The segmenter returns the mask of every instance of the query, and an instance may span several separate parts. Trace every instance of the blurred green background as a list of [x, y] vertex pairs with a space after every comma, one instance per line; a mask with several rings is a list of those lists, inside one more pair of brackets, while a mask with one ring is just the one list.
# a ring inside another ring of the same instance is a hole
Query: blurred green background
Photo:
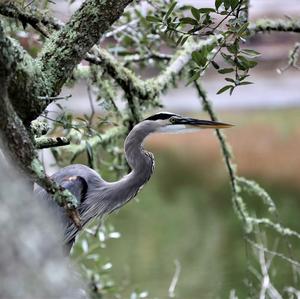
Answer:
[[[214, 132], [208, 130], [197, 133], [181, 135], [154, 135], [147, 140], [145, 147], [154, 153], [156, 160], [156, 167], [154, 175], [139, 194], [137, 199], [124, 206], [117, 214], [113, 214], [106, 220], [106, 224], [112, 224], [121, 234], [121, 238], [108, 240], [105, 248], [93, 251], [99, 253], [103, 261], [114, 261], [110, 272], [111, 278], [116, 282], [124, 298], [129, 298], [132, 291], [149, 291], [149, 298], [168, 298], [168, 289], [175, 270], [174, 260], [178, 260], [181, 266], [181, 271], [176, 291], [177, 298], [229, 298], [230, 290], [235, 289], [240, 299], [249, 295], [245, 283], [254, 279], [248, 268], [248, 264], [255, 261], [251, 255], [251, 248], [243, 238], [244, 233], [240, 223], [233, 211], [228, 177]], [[220, 119], [237, 124], [234, 128], [225, 131], [233, 148], [239, 174], [258, 181], [271, 195], [279, 209], [280, 220], [284, 225], [300, 231], [299, 214], [300, 205], [299, 196], [300, 158], [299, 154], [300, 130], [297, 124], [300, 110], [296, 109], [273, 110], [223, 113]], [[292, 275], [291, 267], [276, 257], [273, 262], [278, 263], [274, 276], [280, 285], [287, 285]], [[252, 214], [263, 216], [268, 212], [260, 201], [252, 197], [247, 203]], [[278, 249], [287, 253], [287, 240], [275, 238], [269, 242], [279, 241]], [[80, 245], [74, 255], [80, 255]], [[292, 249], [293, 257], [299, 250]], [[197, 117], [206, 117], [203, 113]], [[95, 263], [94, 268], [101, 267]], [[95, 238], [95, 243], [100, 242]]]

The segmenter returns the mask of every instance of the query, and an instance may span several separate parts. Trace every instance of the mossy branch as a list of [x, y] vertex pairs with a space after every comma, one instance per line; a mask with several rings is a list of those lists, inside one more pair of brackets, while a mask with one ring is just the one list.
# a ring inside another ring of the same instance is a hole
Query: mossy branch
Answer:
[[[112, 140], [117, 139], [124, 135], [126, 133], [126, 129], [117, 127], [109, 129], [105, 132], [106, 133], [96, 135], [87, 139], [88, 142], [90, 146], [94, 149], [101, 145], [103, 145], [107, 144], [112, 141]], [[82, 140], [79, 144], [72, 144], [65, 146], [62, 148], [53, 148], [52, 151], [55, 157], [61, 157], [67, 156], [69, 160], [65, 162], [69, 163], [75, 159], [78, 155], [86, 151], [86, 140]]]
[[32, 10], [30, 5], [24, 7], [20, 7], [16, 1], [8, 1], [0, 4], [0, 14], [4, 16], [13, 18], [19, 20], [22, 24], [25, 29], [27, 24], [31, 25], [33, 28], [43, 35], [47, 37], [48, 33], [45, 26], [49, 27], [49, 26], [53, 29], [57, 30], [60, 28], [61, 24], [59, 21], [52, 17], [48, 16], [44, 13], [37, 10]]
[[[241, 195], [241, 191], [245, 189], [248, 192], [257, 195], [266, 205], [269, 209], [268, 210], [273, 213], [277, 210], [274, 202], [267, 192], [255, 182], [244, 178], [237, 175], [236, 167], [233, 162], [230, 146], [226, 140], [225, 135], [220, 130], [216, 130], [217, 137], [220, 143], [223, 156], [229, 175], [231, 183], [233, 205], [238, 217], [243, 221], [246, 233], [250, 233], [255, 225], [263, 225], [272, 229], [283, 236], [292, 236], [300, 239], [300, 234], [292, 229], [284, 227], [279, 223], [275, 223], [267, 218], [258, 218], [250, 216], [245, 203]], [[217, 121], [218, 119], [207, 97], [207, 93], [206, 92], [198, 81], [194, 81], [199, 97], [202, 101], [203, 108], [209, 115], [212, 120]]]
[[63, 137], [55, 137], [43, 136], [41, 137], [35, 138], [34, 142], [35, 144], [35, 148], [38, 149], [43, 149], [47, 148], [63, 146], [71, 144], [69, 138]]
[[17, 1], [5, 1], [0, 4], [0, 14], [4, 16], [12, 18], [17, 19], [24, 25], [29, 24], [36, 29], [34, 25], [42, 24], [45, 26], [49, 27], [49, 26], [56, 30], [60, 29], [63, 24], [62, 22], [52, 16], [50, 16], [46, 13], [41, 11], [35, 6], [33, 10], [31, 5], [25, 5], [25, 7], [19, 5]]
[[270, 213], [271, 212], [272, 213], [276, 211], [276, 206], [274, 202], [268, 193], [257, 183], [255, 181], [249, 180], [243, 177], [236, 177], [237, 181], [241, 189], [242, 189], [250, 193], [250, 194], [257, 195], [258, 198], [261, 198], [265, 205], [268, 207]]
[[45, 102], [39, 100], [38, 97], [43, 92], [47, 93], [47, 88], [45, 84], [46, 81], [38, 65], [34, 61], [15, 40], [10, 38], [5, 35], [1, 22], [0, 23], [0, 64], [1, 66], [0, 71], [2, 74], [11, 72], [11, 66], [14, 65], [14, 75], [9, 77], [9, 81], [7, 81], [7, 92], [14, 109], [25, 124], [29, 126], [31, 115], [37, 115], [43, 109]]
[[0, 23], [0, 63], [1, 67], [0, 72], [0, 108], [0, 138], [1, 144], [7, 155], [19, 168], [22, 172], [29, 176], [31, 180], [39, 184], [52, 195], [59, 205], [64, 206], [76, 225], [80, 225], [79, 217], [76, 210], [77, 200], [69, 191], [65, 190], [48, 177], [47, 177], [41, 164], [37, 157], [31, 135], [27, 130], [19, 116], [14, 109], [8, 91], [8, 87], [12, 77], [15, 77], [18, 70], [18, 63], [24, 58], [19, 51], [15, 51], [10, 40], [6, 38]]
[[300, 33], [300, 20], [294, 19], [273, 19], [275, 20], [269, 19], [260, 19], [255, 22], [251, 23], [250, 24], [248, 28], [249, 29], [251, 34], [271, 32], [271, 31], [284, 32], [291, 32]]
[[245, 236], [245, 240], [251, 245], [255, 248], [259, 250], [261, 250], [268, 254], [276, 256], [286, 261], [292, 265], [300, 269], [300, 263], [297, 261], [291, 258], [290, 258], [283, 254], [272, 250], [270, 250], [260, 244], [257, 243], [246, 237]]
[[69, 191], [64, 189], [46, 175], [40, 161], [38, 160], [32, 140], [22, 122], [14, 110], [9, 100], [7, 92], [3, 86], [5, 83], [5, 79], [1, 77], [3, 83], [0, 95], [0, 107], [1, 105], [0, 114], [0, 130], [2, 146], [6, 151], [6, 153], [17, 165], [22, 172], [29, 176], [31, 180], [37, 183], [45, 189], [48, 193], [52, 194], [54, 199], [59, 205], [64, 207], [71, 218], [77, 226], [80, 226], [80, 219], [76, 208], [78, 204], [76, 199]]
[[99, 66], [113, 78], [119, 85], [123, 89], [125, 93], [129, 93], [134, 94], [138, 96], [142, 99], [149, 98], [149, 96], [146, 91], [146, 86], [145, 82], [136, 75], [129, 68], [122, 66], [118, 60], [106, 50], [102, 48], [97, 47], [93, 47], [92, 52], [94, 54], [88, 53], [85, 58], [89, 62]]
[[300, 43], [298, 42], [296, 42], [293, 48], [289, 53], [288, 58], [288, 62], [287, 64], [284, 68], [278, 69], [279, 73], [282, 73], [289, 69], [290, 67], [294, 68], [298, 70], [300, 70], [300, 66], [298, 64], [300, 48]]
[[[9, 89], [13, 94], [10, 98], [15, 100], [13, 104], [18, 114], [26, 124], [38, 117], [51, 102], [51, 96], [56, 96], [65, 82], [70, 76], [75, 66], [79, 63], [90, 48], [97, 43], [102, 34], [111, 26], [111, 24], [121, 16], [125, 8], [133, 0], [115, 0], [111, 1], [101, 0], [87, 0], [82, 5], [73, 15], [67, 24], [63, 27], [57, 22], [55, 29], [61, 28], [52, 34], [40, 53], [38, 60], [33, 60], [29, 55], [24, 52], [23, 48], [10, 40], [9, 46], [24, 57], [19, 65], [14, 84], [10, 84]], [[53, 26], [53, 22], [44, 17], [40, 17], [32, 16], [31, 19], [26, 12], [20, 12], [20, 9], [15, 5], [6, 3], [0, 5], [0, 13], [33, 24], [47, 24]], [[48, 96], [47, 100], [41, 100], [39, 96]]]
[[71, 17], [64, 27], [57, 32], [51, 35], [50, 39], [46, 43], [39, 56], [39, 60], [43, 72], [47, 75], [48, 81], [52, 91], [49, 96], [57, 95], [65, 82], [70, 76], [75, 66], [80, 62], [91, 47], [96, 44], [104, 32], [109, 29], [112, 24], [121, 16], [125, 8], [133, 0], [86, 0], [76, 12]]
[[192, 52], [199, 50], [209, 45], [216, 45], [223, 39], [222, 35], [213, 35], [205, 40], [197, 42], [193, 41], [187, 42], [184, 47], [175, 53], [164, 71], [156, 77], [147, 80], [143, 80], [140, 78], [132, 71], [128, 68], [124, 66], [112, 55], [106, 50], [102, 48], [96, 47], [93, 48], [93, 54], [90, 53], [86, 55], [86, 60], [94, 64], [98, 65], [114, 79], [120, 86], [124, 90], [125, 94], [128, 93], [139, 98], [141, 104], [146, 101], [150, 102], [154, 102], [158, 95], [165, 91], [190, 61]]
[[248, 220], [250, 222], [254, 225], [263, 225], [270, 228], [274, 230], [281, 235], [291, 237], [289, 236], [295, 237], [300, 240], [300, 234], [297, 232], [289, 228], [285, 227], [278, 223], [275, 223], [268, 218], [261, 218], [249, 217]]
[[[174, 77], [178, 75], [190, 60], [192, 51], [200, 50], [207, 45], [217, 45], [222, 41], [223, 37], [222, 35], [211, 35], [204, 40], [196, 42], [192, 41], [186, 43], [184, 47], [175, 53], [166, 68], [158, 77], [143, 81], [130, 70], [124, 66], [122, 66], [118, 60], [104, 49], [95, 48], [97, 53], [87, 55], [86, 59], [90, 62], [98, 65], [115, 79], [122, 89], [126, 92], [130, 92], [138, 96], [142, 101], [151, 99], [152, 100], [163, 91], [166, 89]], [[267, 20], [259, 20], [250, 24], [248, 28], [251, 34], [255, 34], [260, 32], [275, 31], [283, 31], [300, 32], [300, 22], [297, 20], [283, 20], [285, 19]]]
[[47, 122], [39, 120], [36, 120], [31, 122], [30, 127], [31, 134], [36, 138], [40, 137], [44, 135], [48, 132], [50, 128]]
[[[252, 231], [252, 226], [246, 221], [249, 217], [248, 210], [247, 212], [246, 206], [240, 194], [240, 188], [238, 184], [236, 169], [236, 165], [232, 162], [232, 152], [230, 146], [227, 142], [224, 133], [217, 129], [216, 132], [217, 137], [220, 143], [221, 149], [226, 167], [230, 178], [232, 192], [232, 196], [233, 206], [239, 218], [243, 221], [246, 226], [246, 231]], [[197, 91], [200, 99], [201, 99], [203, 108], [208, 114], [213, 121], [218, 121], [217, 115], [216, 115], [208, 98], [206, 92], [198, 81], [195, 81], [194, 84]]]

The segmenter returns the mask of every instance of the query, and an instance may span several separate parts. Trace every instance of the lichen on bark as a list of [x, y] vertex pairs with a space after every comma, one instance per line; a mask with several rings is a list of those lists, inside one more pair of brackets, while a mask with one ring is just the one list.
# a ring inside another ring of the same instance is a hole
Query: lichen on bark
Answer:
[[57, 32], [53, 34], [46, 44], [39, 56], [43, 72], [47, 75], [52, 91], [52, 95], [56, 95], [60, 90], [62, 86], [69, 77], [74, 68], [83, 58], [86, 53], [99, 39], [104, 32], [110, 27], [112, 23], [118, 19], [123, 12], [125, 8], [132, 0], [110, 1], [90, 0], [84, 2], [78, 11], [76, 11], [67, 24]]

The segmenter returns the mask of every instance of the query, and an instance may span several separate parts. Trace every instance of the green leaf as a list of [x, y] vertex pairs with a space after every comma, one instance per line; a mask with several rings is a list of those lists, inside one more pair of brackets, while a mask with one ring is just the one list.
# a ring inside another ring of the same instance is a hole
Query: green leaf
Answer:
[[252, 57], [256, 57], [261, 55], [262, 54], [254, 50], [250, 49], [242, 49], [241, 52], [242, 53], [248, 56]]
[[237, 54], [239, 49], [238, 48], [238, 44], [234, 43], [232, 44], [228, 46], [227, 45], [227, 49], [230, 53], [234, 54]]
[[57, 103], [56, 102], [56, 106], [61, 110], [65, 110], [64, 109], [61, 104]]
[[239, 80], [242, 81], [246, 78], [250, 76], [251, 75], [245, 74], [247, 75], [243, 75], [239, 77]]
[[184, 17], [179, 20], [181, 24], [187, 24], [194, 25], [198, 25], [198, 22], [194, 19], [190, 17]]
[[224, 92], [230, 88], [235, 87], [231, 85], [227, 85], [223, 87], [216, 93], [219, 94], [220, 94]]
[[166, 19], [170, 16], [174, 9], [177, 4], [177, 2], [175, 1], [172, 3], [171, 3], [170, 7], [167, 12], [165, 16], [163, 17]]
[[215, 9], [213, 8], [201, 8], [198, 10], [201, 14], [202, 13], [206, 14], [211, 12], [215, 12]]
[[233, 72], [235, 70], [232, 68], [224, 68], [217, 71], [221, 74], [225, 74]]
[[247, 81], [243, 81], [245, 82], [241, 82], [237, 85], [248, 85], [253, 84], [253, 82]]
[[257, 62], [255, 61], [250, 61], [248, 62], [249, 68], [252, 68], [256, 66], [257, 64]]
[[176, 42], [176, 46], [178, 46], [181, 42], [184, 36], [182, 35], [181, 35]]
[[188, 35], [184, 37], [181, 42], [181, 46], [183, 46], [189, 37]]
[[234, 80], [231, 78], [225, 78], [226, 81], [230, 82], [235, 84], [235, 80]]
[[196, 64], [200, 66], [204, 66], [207, 60], [206, 56], [204, 55], [203, 51], [199, 52], [201, 51], [193, 51], [191, 57], [192, 55], [192, 59], [196, 62]]
[[223, 2], [223, 0], [215, 0], [215, 7], [217, 11]]
[[200, 14], [199, 10], [194, 7], [191, 7], [191, 12], [195, 19], [199, 22], [200, 18]]
[[211, 62], [214, 68], [218, 70], [220, 68], [218, 64], [214, 61], [212, 60]]
[[224, 6], [227, 11], [230, 7], [230, 0], [223, 0]]
[[230, 5], [232, 10], [236, 9], [239, 3], [239, 0], [230, 0]]
[[152, 22], [159, 23], [157, 22], [161, 22], [163, 21], [159, 18], [155, 16], [147, 16], [146, 19], [147, 21]]
[[249, 60], [243, 56], [239, 55], [236, 57], [239, 59], [241, 64], [247, 68], [252, 68], [256, 66], [257, 64], [257, 62], [255, 61]]
[[249, 25], [249, 22], [247, 22], [243, 24], [239, 29], [237, 33], [240, 37], [243, 33], [244, 32], [246, 31]]
[[195, 73], [194, 73], [190, 79], [189, 80], [186, 86], [187, 86], [193, 82], [199, 79], [200, 75], [200, 71], [199, 71]]
[[234, 66], [235, 64], [235, 63], [232, 56], [224, 53], [222, 51], [221, 53], [222, 57], [226, 60], [226, 62], [230, 63], [229, 64]]

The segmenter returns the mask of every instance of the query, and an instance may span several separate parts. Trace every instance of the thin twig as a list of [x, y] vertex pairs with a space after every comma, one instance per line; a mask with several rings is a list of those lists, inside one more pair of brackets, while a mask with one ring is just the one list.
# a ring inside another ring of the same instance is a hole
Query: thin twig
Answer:
[[271, 250], [268, 249], [264, 247], [259, 244], [256, 243], [249, 238], [245, 236], [244, 239], [250, 244], [257, 249], [262, 250], [267, 253], [273, 255], [282, 259], [288, 262], [294, 266], [300, 269], [300, 263], [297, 261], [285, 256], [284, 254]]
[[92, 126], [92, 122], [95, 114], [95, 110], [93, 100], [91, 91], [91, 87], [90, 84], [87, 84], [87, 90], [89, 102], [91, 111], [88, 121], [88, 127], [90, 128]]
[[[242, 200], [239, 196], [239, 190], [235, 166], [232, 160], [232, 156], [230, 147], [226, 141], [225, 136], [221, 131], [217, 129], [216, 131], [217, 137], [220, 143], [223, 156], [226, 166], [230, 179], [232, 192], [233, 196], [232, 197], [234, 206], [238, 213], [239, 217], [241, 217], [247, 225], [247, 220], [248, 216], [246, 210], [244, 209]], [[205, 91], [202, 87], [198, 81], [194, 81], [194, 84], [198, 93], [198, 94], [202, 101], [203, 108], [209, 115], [212, 121], [218, 121], [218, 119], [212, 108]]]
[[170, 298], [174, 298], [175, 296], [175, 289], [177, 285], [179, 278], [181, 270], [181, 266], [179, 261], [177, 259], [174, 261], [175, 267], [175, 271], [169, 287], [168, 292], [168, 297]]
[[39, 96], [37, 97], [41, 100], [50, 101], [65, 100], [69, 99], [69, 98], [73, 96], [70, 94], [66, 96], [57, 96], [53, 97], [49, 96]]

